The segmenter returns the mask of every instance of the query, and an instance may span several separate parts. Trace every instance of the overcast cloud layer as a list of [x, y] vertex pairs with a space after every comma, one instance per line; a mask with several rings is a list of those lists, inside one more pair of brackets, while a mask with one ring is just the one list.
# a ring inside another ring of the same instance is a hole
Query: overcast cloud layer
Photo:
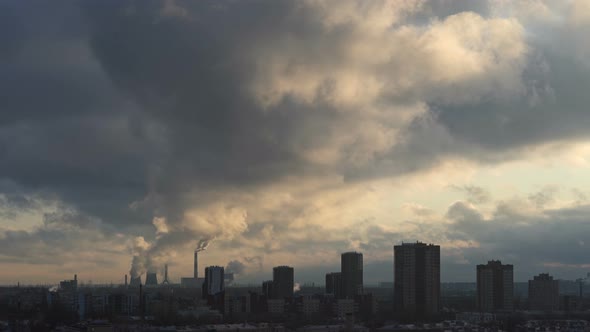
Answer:
[[[442, 244], [443, 280], [474, 281], [475, 265], [496, 258], [514, 264], [518, 281], [547, 270], [561, 278], [577, 278], [590, 268], [587, 247], [590, 176], [573, 181], [559, 176], [583, 174], [590, 164], [590, 44], [590, 0], [390, 1], [341, 0], [267, 1], [165, 1], [35, 2], [8, 1], [0, 3], [0, 249], [0, 282], [53, 282], [77, 271], [85, 280], [119, 281], [125, 273], [141, 274], [170, 264], [174, 279], [190, 274], [192, 251], [200, 243], [211, 242], [202, 264], [228, 265], [246, 283], [268, 276], [273, 265], [294, 265], [298, 281], [320, 281], [328, 266], [336, 270], [340, 252], [360, 249], [366, 256], [369, 283], [392, 279], [392, 245], [417, 240]], [[494, 174], [496, 180], [488, 181], [483, 174]]]

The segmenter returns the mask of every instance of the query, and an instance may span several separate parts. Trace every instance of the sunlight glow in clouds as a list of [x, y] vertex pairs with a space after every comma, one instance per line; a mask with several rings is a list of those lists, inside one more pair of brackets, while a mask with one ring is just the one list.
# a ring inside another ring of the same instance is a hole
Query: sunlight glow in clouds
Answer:
[[323, 273], [337, 264], [340, 251], [361, 250], [373, 270], [367, 282], [391, 280], [392, 246], [402, 241], [429, 241], [442, 245], [442, 280], [472, 280], [475, 265], [496, 258], [515, 265], [517, 281], [539, 272], [550, 272], [560, 278], [576, 278], [590, 263], [583, 253], [581, 234], [588, 234], [590, 127], [590, 50], [586, 41], [590, 28], [590, 0], [455, 1], [319, 0], [297, 1], [131, 1], [29, 5], [16, 1], [1, 3], [0, 72], [6, 79], [0, 85], [0, 161], [0, 265], [0, 282], [52, 282], [74, 273], [95, 281], [121, 281], [135, 255], [139, 273], [169, 265], [173, 281], [192, 274], [192, 252], [200, 241], [212, 241], [200, 264], [240, 266], [239, 282], [254, 282], [267, 275], [274, 265], [293, 265], [299, 282], [322, 280]]

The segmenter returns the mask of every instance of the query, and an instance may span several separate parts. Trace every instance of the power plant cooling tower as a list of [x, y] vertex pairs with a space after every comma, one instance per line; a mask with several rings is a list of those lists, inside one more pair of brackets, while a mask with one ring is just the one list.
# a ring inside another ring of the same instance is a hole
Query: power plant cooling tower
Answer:
[[139, 277], [133, 277], [131, 278], [129, 286], [132, 287], [139, 287], [141, 284], [141, 276], [137, 276]]
[[146, 281], [145, 285], [148, 286], [156, 286], [158, 285], [156, 273], [152, 272], [148, 272], [146, 276]]

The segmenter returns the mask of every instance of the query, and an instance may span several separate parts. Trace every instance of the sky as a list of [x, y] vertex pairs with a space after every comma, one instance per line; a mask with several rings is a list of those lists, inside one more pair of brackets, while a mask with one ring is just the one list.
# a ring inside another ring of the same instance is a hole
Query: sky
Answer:
[[56, 283], [77, 273], [81, 282], [122, 283], [125, 274], [161, 273], [167, 263], [172, 281], [192, 275], [193, 250], [201, 243], [210, 244], [200, 255], [200, 266], [219, 265], [236, 273], [238, 283], [257, 283], [270, 278], [273, 265], [293, 265], [296, 283], [322, 283], [325, 273], [339, 270], [340, 253], [355, 250], [364, 254], [366, 284], [393, 280], [393, 245], [417, 241], [441, 245], [441, 281], [475, 281], [475, 266], [496, 258], [514, 266], [516, 281], [525, 281], [544, 271], [563, 279], [576, 279], [590, 272], [590, 48], [590, 0], [451, 0], [149, 1], [12, 1], [0, 1], [0, 284]]

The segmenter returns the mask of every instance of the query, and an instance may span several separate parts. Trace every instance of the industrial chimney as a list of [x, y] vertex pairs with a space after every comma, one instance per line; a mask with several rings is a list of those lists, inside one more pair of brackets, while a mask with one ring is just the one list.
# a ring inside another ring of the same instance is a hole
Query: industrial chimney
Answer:
[[208, 246], [209, 242], [208, 240], [200, 240], [194, 252], [194, 272], [193, 276], [195, 281], [198, 280], [198, 252], [206, 250]]
[[164, 279], [162, 283], [163, 284], [167, 285], [169, 284], [168, 275], [168, 266], [169, 265], [165, 264], [164, 275]]
[[195, 250], [194, 255], [194, 279], [197, 280], [198, 278], [198, 250]]

